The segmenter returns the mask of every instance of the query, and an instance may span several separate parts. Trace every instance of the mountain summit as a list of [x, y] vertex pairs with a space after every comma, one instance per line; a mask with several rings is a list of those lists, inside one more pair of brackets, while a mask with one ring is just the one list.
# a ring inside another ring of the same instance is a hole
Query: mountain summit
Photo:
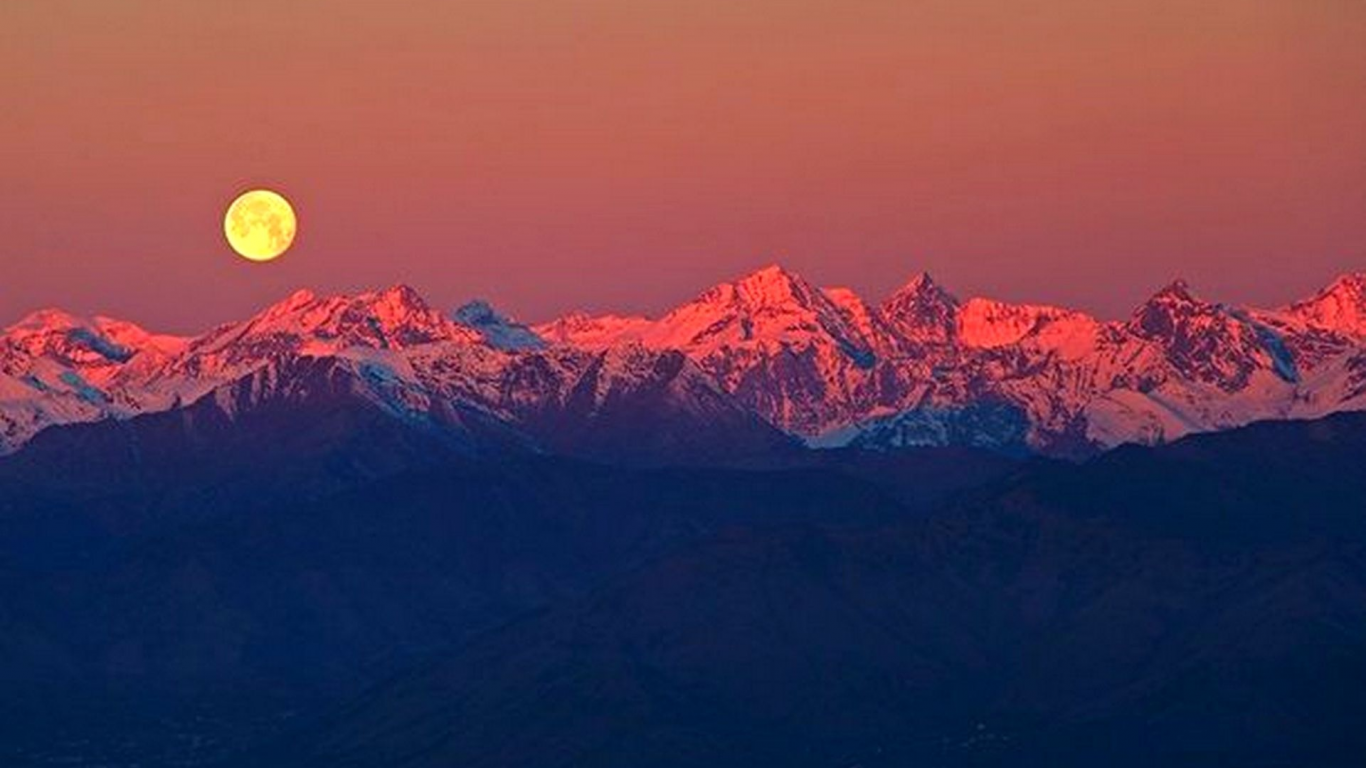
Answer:
[[956, 337], [956, 320], [959, 303], [956, 298], [937, 284], [928, 273], [919, 273], [884, 302], [881, 307], [882, 315], [893, 330], [901, 339], [914, 343], [947, 344]]
[[1288, 311], [1309, 325], [1326, 330], [1352, 336], [1366, 336], [1366, 273], [1355, 273], [1340, 277], [1312, 298], [1291, 306]]

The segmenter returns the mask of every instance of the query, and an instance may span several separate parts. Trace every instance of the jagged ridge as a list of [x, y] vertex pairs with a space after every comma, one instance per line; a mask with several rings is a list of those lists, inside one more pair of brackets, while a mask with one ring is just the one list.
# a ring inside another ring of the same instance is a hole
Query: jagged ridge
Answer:
[[1084, 453], [1126, 442], [1158, 443], [1190, 432], [1222, 429], [1260, 419], [1306, 417], [1361, 408], [1366, 399], [1366, 275], [1345, 275], [1310, 299], [1272, 310], [1226, 306], [1201, 299], [1181, 280], [1166, 286], [1124, 320], [1107, 322], [1064, 308], [972, 298], [961, 301], [923, 273], [878, 305], [870, 305], [848, 288], [821, 289], [776, 264], [712, 288], [659, 318], [571, 315], [533, 328], [508, 320], [485, 302], [468, 303], [447, 317], [406, 286], [351, 296], [321, 297], [303, 290], [243, 322], [226, 324], [193, 339], [159, 335], [109, 317], [86, 320], [54, 309], [34, 313], [0, 333], [0, 450], [14, 450], [47, 425], [132, 416], [175, 408], [297, 358], [340, 359], [367, 398], [399, 415], [475, 412], [532, 434], [551, 448], [567, 448], [559, 436], [574, 434], [606, 451], [605, 411], [623, 409], [644, 425], [652, 412], [672, 424], [658, 448], [681, 444], [690, 428], [751, 430], [762, 421], [819, 445], [846, 444], [883, 448], [924, 441], [1017, 446], [1023, 424], [1025, 444], [1036, 450], [1062, 454]]

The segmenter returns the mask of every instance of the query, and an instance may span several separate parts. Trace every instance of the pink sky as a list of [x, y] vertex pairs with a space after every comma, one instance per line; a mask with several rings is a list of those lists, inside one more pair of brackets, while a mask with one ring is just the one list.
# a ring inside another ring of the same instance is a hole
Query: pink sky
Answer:
[[[1311, 292], [1340, 272], [1366, 270], [1366, 4], [1356, 0], [948, 0], [871, 2], [851, 0], [471, 0], [188, 3], [145, 0], [13, 0], [0, 5], [0, 325], [42, 305], [127, 317], [158, 328], [187, 332], [246, 314], [300, 286], [333, 292], [407, 282], [444, 307], [478, 295], [529, 321], [576, 309], [657, 312], [712, 284], [776, 260], [822, 284], [848, 284], [876, 300], [922, 268], [960, 294], [1061, 303], [1117, 317], [1176, 274], [1211, 298], [1273, 305]], [[291, 197], [302, 217], [296, 248], [275, 264], [254, 266], [233, 257], [221, 239], [222, 210], [239, 190], [256, 184], [275, 187]]]

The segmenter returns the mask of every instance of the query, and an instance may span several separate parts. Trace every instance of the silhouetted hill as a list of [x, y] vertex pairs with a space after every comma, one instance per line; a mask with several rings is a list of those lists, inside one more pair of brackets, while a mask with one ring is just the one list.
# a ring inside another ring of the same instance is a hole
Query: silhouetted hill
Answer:
[[1019, 765], [1359, 765], [1366, 752], [1358, 715], [1366, 699], [1366, 506], [1361, 495], [1366, 416], [1345, 415], [1318, 422], [1265, 424], [1154, 449], [1124, 449], [1083, 466], [1043, 465], [937, 515], [856, 528], [798, 524], [776, 528], [733, 528], [645, 566], [586, 596], [479, 636], [456, 652], [384, 683], [279, 748], [290, 765], [482, 766]]
[[[354, 395], [345, 376], [326, 375], [336, 388], [311, 387], [302, 399], [211, 397], [186, 408], [132, 419], [52, 428], [0, 465], [0, 681], [13, 696], [0, 717], [0, 744], [73, 744], [63, 754], [105, 764], [187, 758], [169, 739], [191, 739], [194, 755], [229, 753], [275, 727], [282, 712], [312, 710], [517, 615], [583, 596], [607, 581], [723, 530], [803, 524], [858, 528], [914, 516], [962, 489], [1009, 472], [1014, 464], [998, 456], [961, 451], [900, 455], [776, 453], [765, 471], [691, 467], [627, 468], [537, 453], [495, 424], [468, 430], [468, 441], [393, 415]], [[7, 764], [21, 764], [18, 753], [0, 753]]]

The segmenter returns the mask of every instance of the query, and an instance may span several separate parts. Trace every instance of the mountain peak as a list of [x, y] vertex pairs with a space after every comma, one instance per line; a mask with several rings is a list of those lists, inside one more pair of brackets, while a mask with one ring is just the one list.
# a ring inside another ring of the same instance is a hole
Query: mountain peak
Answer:
[[1156, 303], [1168, 303], [1172, 302], [1198, 304], [1203, 303], [1192, 291], [1189, 283], [1185, 278], [1177, 277], [1158, 290], [1148, 301], [1149, 304]]
[[1186, 281], [1178, 279], [1170, 283], [1137, 309], [1125, 328], [1133, 336], [1156, 345], [1166, 360], [1176, 371], [1189, 380], [1214, 385], [1229, 393], [1243, 391], [1258, 370], [1269, 371], [1286, 382], [1293, 382], [1298, 374], [1282, 340], [1270, 332], [1255, 325], [1245, 311], [1200, 299], [1192, 294]]
[[943, 290], [928, 271], [921, 271], [915, 275], [904, 284], [900, 291], [905, 292], [925, 293], [928, 292], [945, 292]]
[[682, 349], [699, 358], [707, 359], [714, 369], [725, 367], [736, 349], [765, 350], [817, 348], [825, 361], [837, 366], [852, 359], [859, 366], [871, 362], [869, 342], [859, 330], [853, 317], [822, 291], [801, 277], [777, 265], [769, 265], [734, 281], [716, 285], [694, 300], [672, 311], [652, 326], [643, 338], [651, 347]]
[[892, 310], [932, 306], [944, 308], [953, 308], [958, 306], [959, 302], [957, 298], [936, 282], [928, 272], [921, 272], [915, 275], [889, 297], [884, 304], [884, 309]]
[[356, 297], [355, 302], [369, 309], [380, 323], [386, 325], [398, 326], [410, 323], [414, 320], [425, 321], [433, 319], [425, 316], [435, 315], [430, 306], [416, 290], [405, 284], [397, 284], [384, 290], [362, 294]]
[[1328, 299], [1359, 304], [1366, 304], [1366, 273], [1360, 272], [1341, 275], [1312, 298], [1305, 303], [1321, 301]]
[[966, 347], [988, 348], [999, 347], [1017, 343], [1026, 337], [1049, 326], [1054, 330], [1054, 343], [1061, 341], [1084, 345], [1094, 331], [1096, 321], [1085, 314], [1050, 305], [1036, 304], [1013, 304], [1002, 301], [978, 297], [969, 299], [960, 305], [957, 315], [957, 340]]
[[295, 306], [299, 306], [315, 300], [318, 298], [314, 291], [306, 288], [300, 288], [289, 295], [283, 302], [283, 304]]
[[30, 312], [6, 330], [11, 332], [16, 331], [65, 330], [91, 326], [89, 321], [59, 308], [49, 307]]
[[398, 283], [375, 293], [378, 297], [384, 300], [426, 307], [427, 305], [425, 300], [415, 288], [403, 283]]
[[881, 309], [882, 315], [901, 337], [915, 343], [945, 343], [953, 339], [959, 303], [955, 297], [936, 283], [927, 272], [921, 272], [913, 277], [884, 302]]
[[1175, 278], [1157, 291], [1135, 310], [1130, 321], [1130, 326], [1142, 335], [1167, 333], [1177, 318], [1210, 311], [1215, 308], [1194, 295], [1185, 279]]
[[454, 319], [465, 324], [475, 326], [491, 322], [502, 322], [506, 320], [486, 299], [472, 299], [454, 310], [452, 314]]
[[804, 279], [776, 264], [770, 264], [745, 276], [731, 284], [738, 299], [744, 304], [752, 306], [771, 306], [795, 300], [807, 305], [815, 291]]
[[487, 343], [497, 348], [506, 350], [539, 349], [545, 347], [545, 341], [527, 326], [510, 319], [499, 312], [487, 301], [480, 299], [470, 301], [456, 309], [451, 315], [456, 321], [481, 333]]
[[[100, 324], [57, 308], [46, 308], [32, 312], [0, 334], [0, 365], [22, 369], [40, 359], [50, 359], [63, 366], [78, 370], [116, 366], [125, 362], [137, 352], [140, 345], [127, 343], [138, 339], [122, 338], [116, 339], [108, 333], [106, 327], [114, 322], [105, 318]], [[7, 365], [4, 358], [17, 354], [17, 359], [30, 361], [21, 365], [11, 360]]]
[[1341, 276], [1310, 299], [1292, 305], [1290, 311], [1311, 325], [1353, 335], [1366, 335], [1366, 273], [1352, 273]]
[[738, 282], [744, 282], [749, 280], [770, 281], [792, 280], [792, 273], [778, 263], [773, 262], [754, 270], [744, 277]]
[[452, 340], [476, 341], [479, 335], [434, 311], [410, 286], [397, 285], [387, 289], [356, 294], [321, 297], [308, 290], [297, 291], [245, 322], [224, 326], [192, 343], [179, 365], [198, 371], [215, 371], [213, 375], [237, 373], [267, 360], [290, 354], [331, 355], [348, 348], [399, 349], [432, 342]]
[[256, 319], [258, 324], [288, 318], [301, 321], [307, 326], [322, 320], [344, 307], [369, 313], [381, 321], [398, 322], [415, 313], [431, 313], [431, 308], [416, 290], [404, 284], [397, 284], [386, 289], [367, 291], [353, 295], [343, 294], [321, 296], [309, 289], [297, 290], [284, 299], [272, 305], [258, 315]]
[[285, 298], [270, 305], [246, 322], [260, 325], [264, 325], [299, 313], [309, 307], [324, 303], [328, 300], [316, 295], [313, 291], [306, 289], [301, 289], [295, 291]]
[[750, 317], [757, 313], [766, 315], [798, 313], [812, 311], [829, 304], [823, 293], [799, 276], [776, 264], [771, 264], [732, 281], [718, 284], [707, 290], [692, 301], [675, 309], [659, 322], [668, 327], [684, 317], [689, 325], [695, 321], [718, 321], [722, 318]]
[[1146, 337], [1165, 337], [1170, 335], [1177, 326], [1194, 315], [1207, 313], [1211, 307], [1193, 295], [1187, 281], [1181, 278], [1176, 278], [1160, 289], [1136, 309], [1129, 323], [1130, 329], [1138, 335]]

